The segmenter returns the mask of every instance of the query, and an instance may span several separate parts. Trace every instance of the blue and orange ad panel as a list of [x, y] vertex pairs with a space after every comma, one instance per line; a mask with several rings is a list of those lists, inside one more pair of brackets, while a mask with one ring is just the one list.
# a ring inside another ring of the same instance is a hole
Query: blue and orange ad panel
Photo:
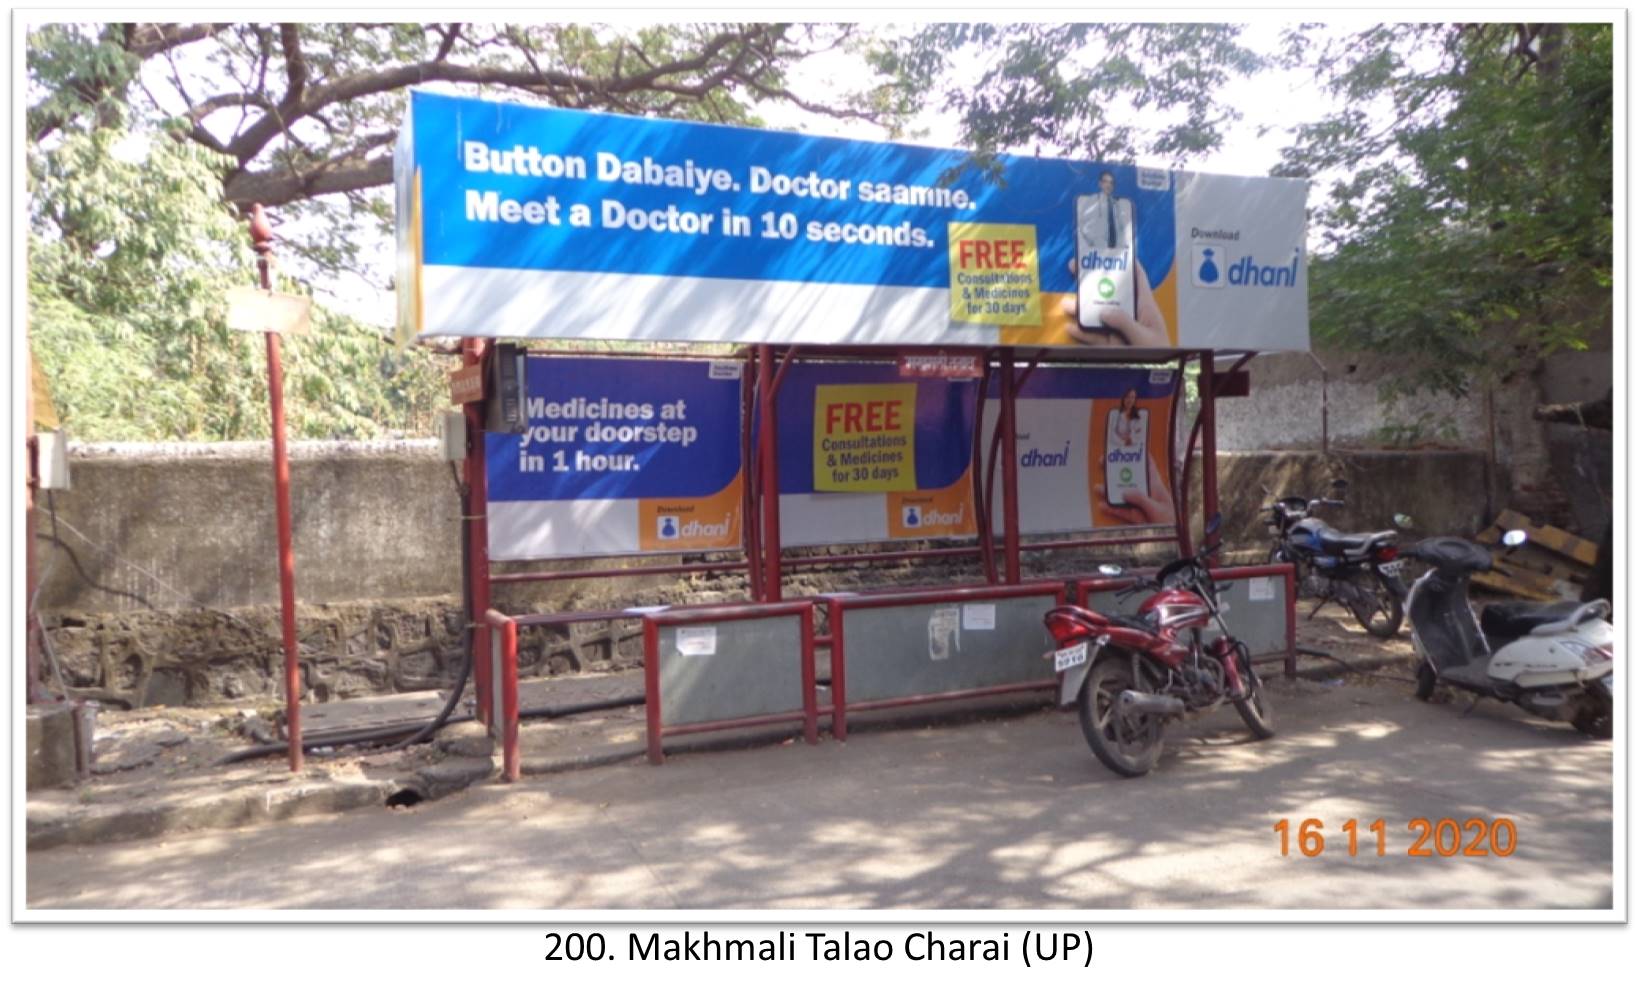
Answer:
[[494, 561], [740, 549], [742, 543], [744, 478], [741, 455], [741, 364], [735, 361], [530, 357], [526, 370], [528, 431], [522, 435], [485, 434], [490, 556]]

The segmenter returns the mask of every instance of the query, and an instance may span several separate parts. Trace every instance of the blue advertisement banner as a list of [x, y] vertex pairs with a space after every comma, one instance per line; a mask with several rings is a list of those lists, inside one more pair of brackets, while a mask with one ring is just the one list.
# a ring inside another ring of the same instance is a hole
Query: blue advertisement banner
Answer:
[[549, 357], [533, 357], [527, 361], [526, 434], [485, 434], [491, 553], [495, 560], [732, 548], [739, 544], [743, 494], [741, 384], [743, 368], [738, 361]]
[[547, 108], [415, 91], [396, 152], [401, 330], [426, 335], [893, 344], [1074, 345], [1162, 349], [1194, 344], [1305, 349], [1307, 339], [1303, 238], [1305, 189], [1299, 181], [1219, 178], [1130, 165], [1002, 155], [992, 171], [978, 169], [965, 151]]

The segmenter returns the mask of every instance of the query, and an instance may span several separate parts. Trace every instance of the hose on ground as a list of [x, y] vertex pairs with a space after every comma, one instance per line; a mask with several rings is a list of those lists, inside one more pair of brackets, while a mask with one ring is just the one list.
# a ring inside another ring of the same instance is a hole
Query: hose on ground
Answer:
[[1298, 645], [1294, 649], [1299, 654], [1323, 658], [1333, 661], [1349, 672], [1355, 674], [1364, 675], [1409, 683], [1414, 683], [1414, 679], [1407, 678], [1401, 675], [1383, 674], [1373, 670], [1368, 670], [1356, 667], [1349, 662], [1331, 653], [1309, 647]]
[[[303, 739], [304, 753], [312, 749], [387, 742], [426, 729], [431, 724], [418, 722], [357, 730], [342, 730], [316, 737]], [[613, 699], [591, 701], [561, 706], [542, 706], [519, 710], [520, 719], [556, 719], [593, 712], [641, 706], [647, 702], [644, 694]], [[226, 756], [217, 763], [225, 765], [286, 752], [289, 745], [283, 741], [245, 749]], [[473, 714], [468, 712], [457, 716], [444, 715], [444, 722], [463, 722], [473, 719]], [[394, 747], [411, 742], [404, 741]]]

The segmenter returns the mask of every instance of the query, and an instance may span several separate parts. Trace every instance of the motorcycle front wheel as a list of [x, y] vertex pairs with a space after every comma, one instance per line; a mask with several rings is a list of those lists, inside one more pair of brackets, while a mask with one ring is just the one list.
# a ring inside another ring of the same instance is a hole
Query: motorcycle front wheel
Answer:
[[1375, 570], [1367, 569], [1361, 571], [1351, 581], [1354, 591], [1348, 602], [1348, 607], [1365, 630], [1372, 635], [1385, 639], [1394, 636], [1399, 630], [1403, 620], [1403, 606], [1384, 577]]
[[1082, 688], [1079, 700], [1079, 717], [1083, 735], [1095, 756], [1108, 768], [1121, 776], [1130, 778], [1144, 775], [1154, 768], [1161, 754], [1164, 739], [1163, 720], [1157, 715], [1125, 715], [1118, 707], [1120, 693], [1129, 689], [1147, 693], [1155, 692], [1155, 685], [1132, 660], [1119, 657], [1107, 657], [1093, 665]]
[[1247, 693], [1233, 703], [1236, 710], [1258, 740], [1274, 737], [1273, 712], [1266, 688], [1252, 666], [1244, 644], [1240, 644], [1240, 679]]

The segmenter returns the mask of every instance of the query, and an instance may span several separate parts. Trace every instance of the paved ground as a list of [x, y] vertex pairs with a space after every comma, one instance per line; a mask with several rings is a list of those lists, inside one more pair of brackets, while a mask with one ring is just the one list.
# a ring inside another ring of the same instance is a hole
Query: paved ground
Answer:
[[[1465, 703], [1421, 704], [1404, 683], [1377, 678], [1339, 684], [1275, 682], [1282, 734], [1271, 742], [1251, 742], [1231, 709], [1176, 728], [1161, 768], [1144, 780], [1119, 780], [1091, 758], [1072, 714], [1037, 711], [979, 722], [856, 733], [851, 740], [681, 754], [657, 769], [639, 761], [485, 786], [408, 809], [374, 809], [263, 826], [98, 846], [62, 846], [27, 855], [27, 897], [32, 908], [1023, 908], [1609, 908], [1612, 902], [1611, 747], [1492, 702], [1461, 718]], [[1510, 817], [1518, 828], [1512, 857], [1407, 857], [1409, 819]], [[1320, 857], [1281, 856], [1273, 825], [1281, 819], [1324, 819], [1330, 844]], [[1348, 819], [1387, 821], [1389, 855], [1377, 858], [1368, 842], [1350, 859], [1340, 827]]]

